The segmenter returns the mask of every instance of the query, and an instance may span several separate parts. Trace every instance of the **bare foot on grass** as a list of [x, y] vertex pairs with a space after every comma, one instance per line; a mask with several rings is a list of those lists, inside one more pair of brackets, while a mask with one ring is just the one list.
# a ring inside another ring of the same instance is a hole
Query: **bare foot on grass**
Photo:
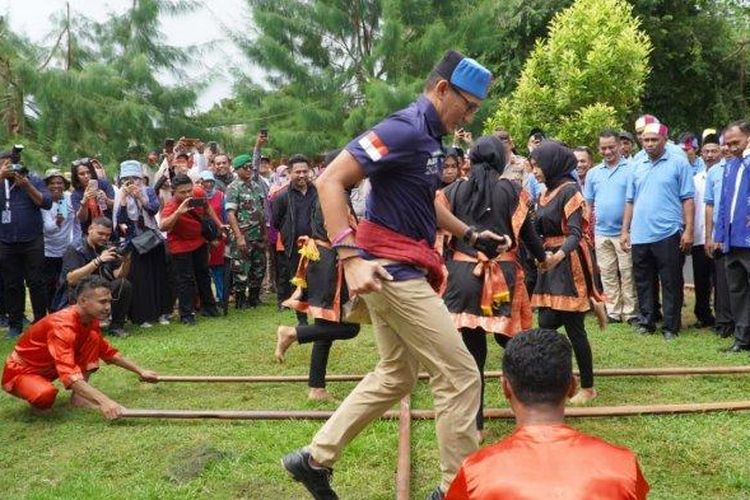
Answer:
[[289, 347], [297, 340], [296, 328], [282, 325], [277, 328], [277, 342], [274, 356], [279, 363], [283, 363], [285, 354]]

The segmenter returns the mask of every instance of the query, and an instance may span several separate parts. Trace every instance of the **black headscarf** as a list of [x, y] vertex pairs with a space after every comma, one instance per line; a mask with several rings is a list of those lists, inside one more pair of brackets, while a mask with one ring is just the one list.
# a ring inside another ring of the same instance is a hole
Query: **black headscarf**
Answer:
[[577, 168], [577, 160], [572, 150], [555, 141], [544, 141], [532, 151], [530, 155], [537, 165], [542, 171], [545, 177], [545, 184], [548, 189], [553, 189], [562, 183], [571, 180], [575, 180], [572, 173]]
[[506, 165], [506, 157], [504, 145], [498, 138], [493, 135], [480, 137], [471, 149], [470, 158], [472, 165], [468, 184], [468, 188], [465, 192], [465, 197], [462, 203], [469, 203], [469, 213], [475, 222], [491, 207], [493, 188]]

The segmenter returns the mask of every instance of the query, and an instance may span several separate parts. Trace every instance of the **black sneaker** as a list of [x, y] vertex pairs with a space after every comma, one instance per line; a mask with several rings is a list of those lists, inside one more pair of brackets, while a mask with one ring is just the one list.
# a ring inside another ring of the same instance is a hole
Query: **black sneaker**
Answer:
[[664, 340], [668, 341], [672, 341], [677, 339], [678, 335], [676, 332], [674, 332], [667, 330], [663, 330], [662, 333]]
[[214, 306], [203, 309], [202, 314], [207, 317], [217, 317], [221, 316], [221, 314], [218, 309]]
[[15, 339], [19, 337], [22, 333], [22, 329], [20, 326], [16, 325], [10, 325], [9, 328], [8, 333], [7, 333], [5, 338], [8, 339]]
[[128, 332], [121, 326], [110, 326], [107, 330], [107, 334], [114, 337], [125, 338], [129, 336]]
[[438, 486], [427, 496], [427, 500], [442, 500], [445, 498], [445, 494], [440, 486]]
[[301, 482], [312, 495], [315, 500], [336, 500], [339, 498], [330, 485], [330, 480], [333, 473], [332, 469], [327, 467], [315, 468], [310, 464], [311, 455], [309, 451], [305, 449], [299, 449], [284, 456], [281, 461], [282, 466], [296, 481]]
[[187, 316], [182, 316], [180, 320], [181, 324], [191, 326], [195, 325], [196, 323], [195, 317], [193, 315], [189, 315]]
[[642, 335], [649, 335], [655, 333], [655, 328], [646, 326], [647, 325], [638, 325], [636, 328], [636, 333]]

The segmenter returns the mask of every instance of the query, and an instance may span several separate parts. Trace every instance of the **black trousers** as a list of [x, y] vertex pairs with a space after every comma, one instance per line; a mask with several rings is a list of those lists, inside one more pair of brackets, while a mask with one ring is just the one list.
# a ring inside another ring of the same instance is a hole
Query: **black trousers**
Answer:
[[539, 327], [556, 330], [561, 326], [564, 326], [566, 334], [570, 340], [579, 370], [580, 374], [581, 388], [587, 389], [593, 387], [594, 383], [592, 351], [586, 334], [584, 323], [585, 313], [581, 312], [577, 312], [559, 311], [548, 308], [540, 308], [538, 319]]
[[730, 249], [730, 251], [726, 256], [726, 270], [731, 309], [735, 324], [735, 341], [743, 347], [750, 347], [750, 249], [744, 248]]
[[682, 265], [684, 258], [679, 247], [680, 231], [671, 236], [653, 243], [632, 245], [633, 272], [641, 317], [641, 324], [650, 330], [654, 330], [656, 321], [655, 300], [658, 291], [654, 285], [653, 277], [657, 274], [661, 283], [664, 321], [664, 329], [673, 333], [677, 333], [681, 326], [681, 308], [683, 300], [683, 288]]
[[109, 282], [112, 298], [111, 321], [110, 328], [123, 328], [132, 300], [132, 287], [131, 282], [124, 278], [120, 278]]
[[[296, 249], [292, 253], [291, 257], [287, 257], [285, 253], [279, 254], [276, 256], [280, 259], [284, 260], [283, 271], [285, 275], [279, 278], [285, 282], [279, 284], [277, 288], [278, 292], [279, 302], [280, 303], [288, 299], [293, 293], [295, 289], [294, 288], [290, 281], [296, 274], [299, 262], [300, 256]], [[297, 317], [298, 326], [303, 326], [308, 325], [307, 315], [303, 312], [295, 311], [296, 319]]]
[[329, 354], [334, 340], [344, 340], [356, 337], [360, 330], [360, 325], [353, 323], [340, 323], [316, 318], [313, 325], [305, 325], [296, 327], [297, 341], [301, 344], [313, 342], [310, 365], [308, 384], [310, 388], [324, 388]]
[[697, 245], [692, 247], [691, 252], [696, 302], [694, 308], [694, 313], [698, 321], [707, 325], [714, 325], [715, 319], [711, 307], [711, 293], [714, 285], [715, 277], [715, 268], [711, 260], [706, 254], [704, 245]]
[[48, 304], [47, 308], [48, 312], [52, 312], [51, 307], [55, 292], [57, 287], [60, 273], [62, 269], [62, 258], [50, 257], [45, 257], [44, 268], [44, 277], [48, 295]]
[[208, 245], [204, 244], [196, 250], [172, 255], [172, 262], [175, 278], [180, 317], [185, 318], [194, 315], [194, 301], [196, 290], [196, 285], [202, 308], [205, 312], [216, 308], [215, 298], [212, 293], [208, 260]]
[[[487, 334], [482, 328], [470, 329], [465, 327], [460, 330], [464, 343], [476, 362], [480, 375], [481, 386], [480, 405], [476, 418], [477, 430], [484, 430], [484, 415], [483, 417], [485, 387], [484, 372], [487, 355]], [[494, 334], [495, 341], [504, 349], [510, 338], [504, 335], [498, 334]]]
[[9, 325], [21, 328], [25, 306], [25, 296], [24, 281], [28, 284], [35, 322], [46, 315], [49, 302], [48, 293], [43, 272], [44, 268], [44, 240], [42, 235], [31, 241], [19, 243], [6, 243], [0, 242], [0, 265], [3, 281], [5, 304], [9, 319]]
[[714, 267], [715, 271], [714, 292], [714, 306], [716, 317], [716, 323], [722, 332], [734, 332], [734, 319], [732, 314], [728, 284], [727, 280], [726, 261], [726, 256], [720, 250], [714, 253]]

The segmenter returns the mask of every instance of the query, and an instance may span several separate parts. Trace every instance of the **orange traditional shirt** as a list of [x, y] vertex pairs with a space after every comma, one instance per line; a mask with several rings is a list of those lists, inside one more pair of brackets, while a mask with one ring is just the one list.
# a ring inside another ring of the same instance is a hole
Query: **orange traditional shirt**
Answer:
[[520, 427], [511, 435], [498, 443], [479, 450], [465, 459], [446, 495], [446, 500], [482, 499], [489, 500], [528, 500], [535, 499], [584, 500], [646, 499], [650, 487], [642, 475], [636, 456], [628, 449], [612, 445], [598, 438], [584, 434], [564, 424], [534, 425]]
[[3, 388], [7, 391], [11, 390], [16, 376], [32, 374], [41, 376], [51, 381], [59, 377], [66, 389], [76, 381], [84, 378], [84, 373], [98, 368], [99, 359], [108, 362], [119, 353], [109, 342], [102, 337], [99, 321], [94, 319], [89, 325], [82, 325], [78, 307], [72, 306], [46, 316], [29, 328], [21, 337], [7, 360], [3, 376]]

